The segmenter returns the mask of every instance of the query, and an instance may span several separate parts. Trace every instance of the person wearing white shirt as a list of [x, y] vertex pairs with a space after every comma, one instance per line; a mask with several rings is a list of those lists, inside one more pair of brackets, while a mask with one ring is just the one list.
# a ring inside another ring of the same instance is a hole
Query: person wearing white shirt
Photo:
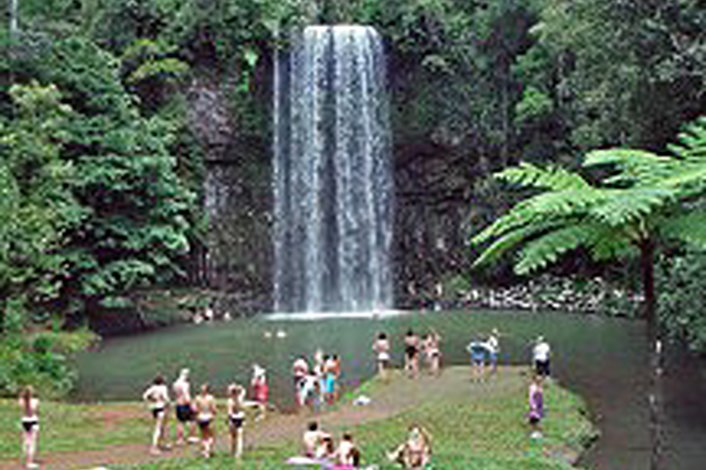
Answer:
[[532, 351], [534, 366], [537, 374], [543, 377], [547, 377], [550, 376], [550, 360], [551, 350], [550, 346], [546, 341], [543, 336], [539, 336]]

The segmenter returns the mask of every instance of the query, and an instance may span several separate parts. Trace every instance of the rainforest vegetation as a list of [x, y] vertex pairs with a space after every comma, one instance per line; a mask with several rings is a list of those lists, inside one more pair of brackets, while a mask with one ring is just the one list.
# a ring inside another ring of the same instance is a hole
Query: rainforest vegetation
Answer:
[[[513, 192], [490, 174], [524, 162], [545, 176], [563, 174], [576, 184], [594, 188], [615, 174], [584, 155], [592, 149], [623, 147], [689, 159], [667, 147], [706, 111], [706, 8], [696, 0], [2, 0], [0, 30], [0, 332], [0, 390], [13, 391], [28, 373], [63, 377], [65, 343], [57, 332], [92, 324], [99, 317], [134, 310], [137, 293], [164, 288], [213, 287], [203, 263], [210, 243], [204, 191], [208, 162], [223, 153], [238, 155], [234, 162], [268, 182], [272, 52], [286, 45], [292, 31], [310, 23], [358, 23], [375, 25], [386, 42], [400, 212], [409, 200], [421, 201], [439, 222], [433, 230], [453, 233], [442, 257], [427, 251], [422, 259], [401, 259], [397, 282], [401, 287], [422, 271], [476, 283], [521, 282], [526, 273], [557, 259], [556, 275], [603, 276], [640, 290], [640, 261], [621, 246], [602, 247], [619, 256], [592, 256], [598, 249], [572, 242], [540, 262], [519, 258], [519, 276], [512, 274], [512, 258], [503, 259], [491, 270], [479, 272], [471, 268], [479, 253], [468, 241], [531, 192]], [[667, 332], [702, 351], [706, 346], [706, 318], [694, 293], [703, 293], [704, 253], [671, 240], [706, 238], [702, 193], [680, 186], [678, 193], [651, 194], [624, 222], [643, 222], [663, 228], [662, 219], [694, 214], [687, 229], [666, 240], [654, 255], [657, 306]], [[205, 89], [213, 91], [224, 111], [228, 142], [222, 145], [210, 135], [216, 131], [197, 104]], [[254, 240], [268, 227], [260, 205], [238, 220]], [[626, 161], [620, 169], [636, 179], [611, 182], [645, 194], [643, 167]], [[682, 149], [706, 137], [703, 122], [682, 135]], [[237, 280], [235, 287], [265, 290], [266, 274]], [[234, 259], [231, 271], [248, 272], [250, 262]], [[414, 177], [419, 171], [439, 177], [429, 185]], [[400, 237], [400, 252], [414, 242]], [[423, 225], [419, 219], [406, 218], [402, 224]], [[581, 167], [582, 176], [569, 176]]]

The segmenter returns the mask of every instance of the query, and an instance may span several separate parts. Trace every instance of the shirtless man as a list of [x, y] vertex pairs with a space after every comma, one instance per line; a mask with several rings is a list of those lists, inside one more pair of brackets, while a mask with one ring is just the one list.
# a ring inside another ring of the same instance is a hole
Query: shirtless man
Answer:
[[179, 376], [172, 386], [172, 390], [175, 396], [176, 408], [175, 407], [177, 422], [176, 428], [177, 434], [177, 445], [182, 445], [184, 442], [185, 429], [188, 425], [189, 431], [188, 442], [198, 442], [198, 438], [195, 435], [195, 424], [193, 420], [192, 398], [190, 392], [189, 373], [189, 369], [184, 368], [180, 372]]
[[201, 431], [202, 445], [202, 455], [206, 458], [210, 457], [214, 442], [214, 435], [212, 427], [216, 412], [216, 402], [214, 397], [210, 392], [209, 384], [203, 384], [200, 392], [195, 398], [194, 402], [196, 414], [196, 421]]
[[228, 388], [227, 410], [228, 414], [228, 426], [230, 434], [231, 450], [231, 454], [238, 459], [242, 456], [243, 448], [243, 429], [245, 421], [244, 405], [245, 393], [245, 389], [237, 384], [231, 384]]

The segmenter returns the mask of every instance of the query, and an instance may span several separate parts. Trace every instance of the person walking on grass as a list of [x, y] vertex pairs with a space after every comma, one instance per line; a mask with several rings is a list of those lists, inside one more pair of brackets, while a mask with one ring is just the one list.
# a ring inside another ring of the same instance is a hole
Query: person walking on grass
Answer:
[[242, 455], [243, 449], [245, 415], [244, 410], [244, 404], [245, 392], [244, 388], [236, 384], [231, 384], [228, 388], [228, 399], [227, 403], [228, 423], [228, 427], [230, 435], [230, 443], [231, 455], [239, 459]]
[[418, 335], [415, 334], [412, 329], [409, 329], [404, 339], [405, 353], [405, 370], [409, 377], [416, 378], [418, 373], [419, 365], [418, 361], [420, 341]]
[[19, 404], [21, 411], [21, 418], [20, 422], [22, 429], [22, 447], [26, 468], [31, 469], [39, 468], [39, 466], [35, 461], [35, 456], [37, 448], [39, 429], [39, 418], [38, 414], [39, 404], [39, 400], [34, 394], [34, 389], [30, 386], [25, 386], [21, 392], [19, 398]]
[[541, 426], [541, 421], [544, 416], [542, 377], [538, 374], [534, 376], [529, 388], [528, 398], [529, 408], [528, 419], [531, 430], [530, 437], [533, 439], [538, 439], [542, 437]]
[[196, 422], [201, 432], [202, 454], [205, 458], [210, 458], [212, 451], [215, 438], [212, 426], [217, 411], [215, 398], [210, 392], [210, 385], [206, 383], [201, 386], [200, 392], [196, 397], [194, 401], [196, 416]]
[[193, 418], [192, 400], [189, 379], [189, 369], [184, 368], [180, 371], [179, 376], [172, 386], [172, 391], [174, 395], [176, 405], [175, 412], [177, 421], [176, 425], [177, 445], [184, 445], [185, 432], [188, 427], [188, 442], [198, 442], [196, 435], [195, 424]]
[[376, 355], [377, 366], [379, 375], [382, 380], [386, 380], [387, 376], [386, 370], [390, 362], [390, 344], [385, 332], [380, 332], [374, 342], [372, 349]]
[[154, 455], [159, 455], [162, 449], [168, 447], [162, 443], [165, 436], [165, 427], [167, 414], [166, 412], [170, 401], [167, 386], [163, 376], [160, 374], [155, 377], [151, 386], [143, 393], [143, 401], [147, 401], [154, 421], [154, 428], [150, 452]]
[[533, 363], [536, 374], [546, 378], [550, 376], [550, 363], [551, 349], [549, 344], [543, 336], [539, 336], [536, 341], [532, 351]]

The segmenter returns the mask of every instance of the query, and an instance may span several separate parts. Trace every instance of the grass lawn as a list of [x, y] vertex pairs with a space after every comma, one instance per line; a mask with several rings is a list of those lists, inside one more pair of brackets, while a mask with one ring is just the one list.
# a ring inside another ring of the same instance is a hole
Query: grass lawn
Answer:
[[[497, 376], [484, 383], [470, 383], [468, 367], [452, 367], [438, 379], [427, 377], [413, 382], [397, 373], [388, 384], [374, 380], [363, 385], [363, 389], [373, 400], [373, 406], [356, 408], [348, 404], [353, 394], [348, 394], [344, 403], [322, 416], [323, 426], [338, 438], [343, 431], [351, 431], [362, 452], [364, 464], [394, 469], [384, 459], [385, 453], [403, 441], [409, 423], [420, 423], [433, 437], [433, 469], [571, 469], [571, 464], [596, 435], [596, 430], [586, 417], [584, 401], [556, 383], [545, 384], [546, 418], [544, 424], [544, 439], [529, 440], [525, 416], [527, 411], [526, 396], [528, 377], [523, 369], [511, 367], [502, 369]], [[73, 405], [52, 403], [42, 405], [41, 453], [104, 448], [124, 444], [146, 444], [150, 431], [150, 421], [141, 404]], [[249, 423], [246, 429], [246, 454], [238, 468], [283, 468], [285, 458], [298, 454], [300, 433], [309, 418], [271, 416], [262, 424]], [[218, 452], [208, 463], [192, 455], [191, 448], [177, 457], [149, 461], [143, 451], [129, 464], [110, 468], [174, 469], [179, 468], [233, 468], [234, 460], [226, 455], [226, 436], [224, 420], [219, 418], [217, 422]], [[18, 450], [16, 402], [0, 402], [0, 459], [16, 458]], [[284, 436], [272, 437], [274, 428], [286, 429]], [[107, 424], [96, 429], [96, 422]]]

